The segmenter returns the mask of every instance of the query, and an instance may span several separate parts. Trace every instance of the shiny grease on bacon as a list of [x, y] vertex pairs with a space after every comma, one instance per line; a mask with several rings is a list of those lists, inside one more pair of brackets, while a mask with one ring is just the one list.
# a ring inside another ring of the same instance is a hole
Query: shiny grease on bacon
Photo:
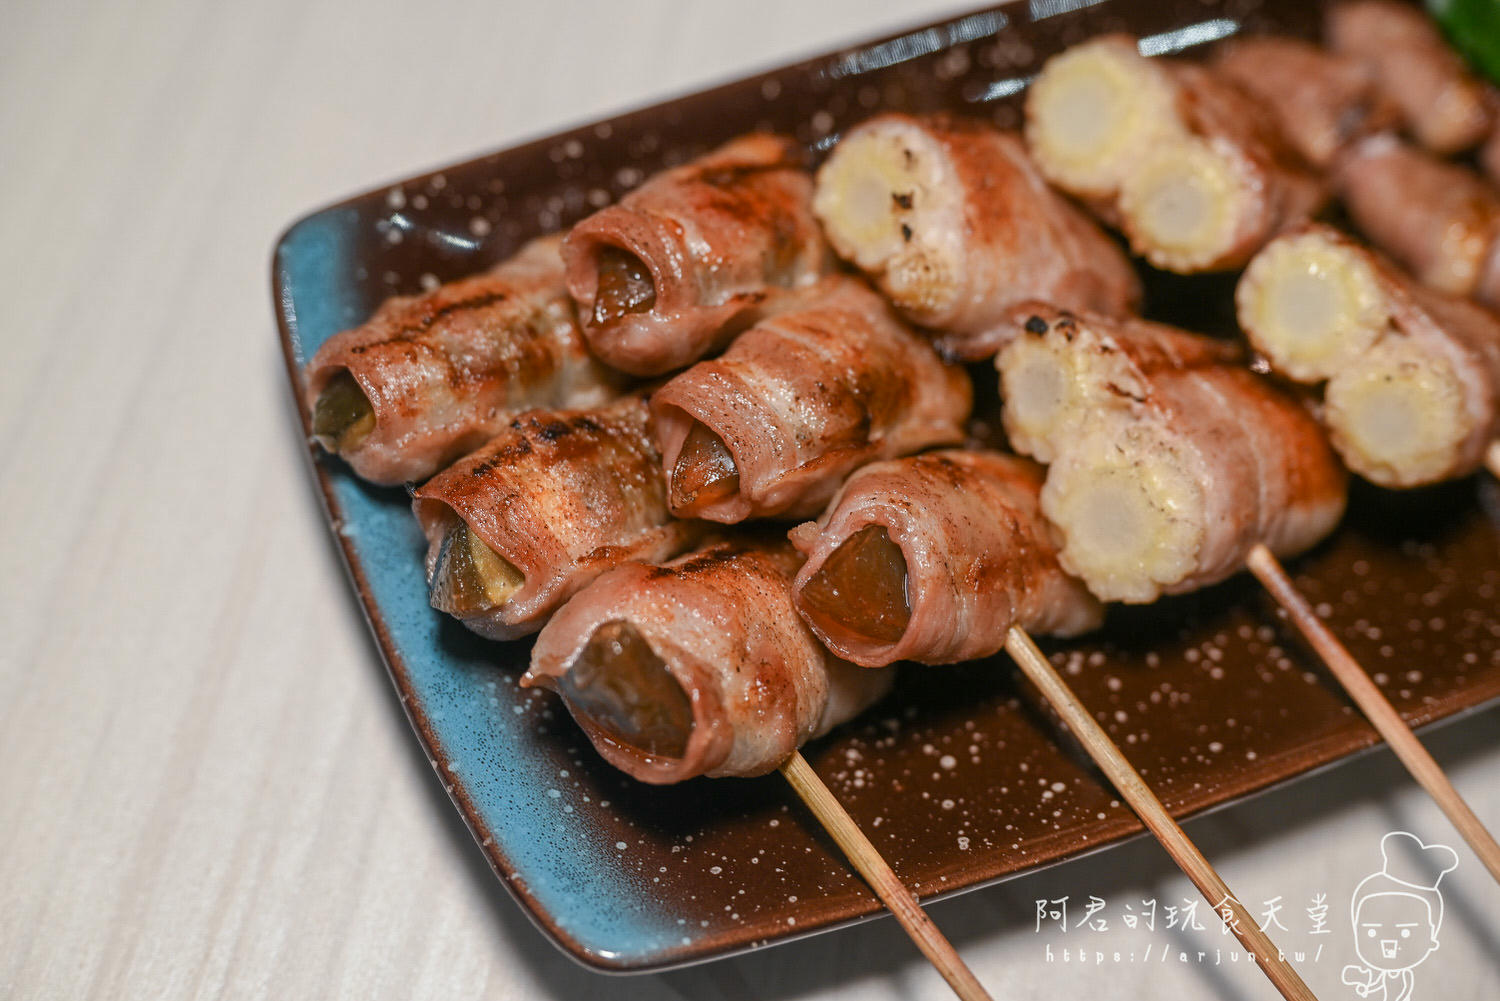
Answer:
[[1468, 474], [1482, 465], [1487, 447], [1500, 433], [1500, 319], [1470, 302], [1426, 288], [1379, 255], [1329, 227], [1318, 225], [1284, 235], [1268, 245], [1246, 270], [1235, 293], [1241, 328], [1274, 368], [1293, 379], [1314, 385], [1326, 381], [1323, 415], [1336, 448], [1352, 470], [1385, 487], [1414, 487]]
[[583, 314], [584, 335], [599, 359], [623, 371], [645, 376], [667, 373], [723, 347], [777, 291], [809, 285], [821, 274], [829, 255], [811, 209], [812, 180], [804, 168], [801, 152], [789, 138], [759, 133], [740, 137], [685, 165], [662, 172], [620, 200], [577, 223], [563, 244], [568, 285]]
[[313, 436], [324, 448], [342, 456], [361, 477], [384, 485], [424, 479], [503, 428], [513, 414], [537, 406], [593, 406], [619, 395], [621, 380], [591, 358], [579, 332], [575, 311], [564, 283], [558, 236], [538, 239], [487, 273], [444, 285], [426, 294], [389, 299], [366, 324], [334, 336], [321, 347], [306, 367], [307, 393]]
[[954, 355], [969, 358], [991, 355], [1007, 334], [1011, 305], [1026, 298], [1043, 298], [1067, 306], [1119, 314], [1136, 307], [1141, 293], [1137, 277], [1121, 249], [1075, 206], [1049, 188], [1028, 157], [1020, 137], [983, 123], [944, 116], [921, 117], [892, 113], [869, 119], [844, 135], [817, 174], [814, 208], [835, 250], [866, 273], [911, 322], [942, 331], [941, 345]]
[[701, 535], [698, 525], [673, 519], [668, 512], [659, 454], [650, 435], [647, 406], [639, 396], [630, 396], [606, 407], [589, 410], [535, 411], [520, 415], [486, 445], [429, 481], [415, 493], [414, 510], [428, 540], [427, 566], [432, 604], [487, 638], [507, 639], [536, 631], [570, 596], [606, 569], [630, 560], [666, 560], [692, 546]]
[[1073, 635], [1099, 626], [1103, 610], [1083, 585], [1062, 571], [1051, 535], [1039, 509], [1042, 469], [1027, 460], [988, 451], [946, 450], [864, 466], [851, 476], [821, 519], [795, 528], [791, 539], [809, 558], [794, 582], [798, 611], [835, 654], [868, 667], [907, 660], [937, 665], [988, 656], [1001, 649], [1012, 625], [1039, 634]]
[[[1066, 406], [1088, 408], [1054, 422], [1066, 433], [1045, 439], [1054, 455], [1041, 496], [1042, 511], [1060, 534], [1062, 567], [1081, 578], [1100, 600], [1145, 603], [1212, 584], [1240, 570], [1251, 547], [1260, 542], [1283, 557], [1309, 548], [1335, 527], [1345, 505], [1345, 476], [1316, 420], [1301, 404], [1247, 369], [1233, 364], [1169, 365], [1146, 370], [1126, 360], [1120, 372], [1129, 377], [1144, 376], [1125, 393], [1114, 392], [1109, 363], [1073, 368], [1099, 380], [1093, 389], [1065, 395]], [[1028, 326], [1026, 338], [1052, 339], [1055, 351], [1095, 351], [1098, 344], [1127, 341], [1144, 329], [1099, 316], [1063, 314]], [[1020, 340], [1002, 352], [998, 362], [1003, 374], [1025, 356]], [[1078, 337], [1079, 329], [1101, 328], [1095, 337]]]
[[698, 364], [675, 377], [652, 395], [651, 404], [667, 476], [669, 504], [675, 514], [729, 523], [764, 517], [807, 517], [820, 511], [850, 471], [867, 462], [961, 441], [971, 402], [971, 387], [963, 370], [943, 365], [930, 345], [901, 321], [878, 295], [852, 277], [831, 277], [741, 335], [721, 357]]
[[1051, 182], [1092, 205], [1107, 221], [1118, 222], [1135, 250], [1159, 268], [1186, 273], [1236, 268], [1277, 231], [1305, 219], [1325, 201], [1323, 184], [1279, 132], [1269, 112], [1236, 85], [1205, 66], [1179, 60], [1142, 57], [1134, 37], [1109, 34], [1072, 47], [1049, 60], [1027, 91], [1025, 138], [1035, 163]]
[[856, 667], [829, 654], [802, 623], [793, 606], [790, 585], [802, 558], [782, 539], [747, 538], [720, 542], [657, 567], [634, 562], [606, 572], [567, 603], [538, 636], [523, 684], [556, 690], [603, 757], [638, 780], [667, 784], [698, 776], [754, 776], [772, 771], [802, 744], [856, 715], [890, 690], [894, 672]]

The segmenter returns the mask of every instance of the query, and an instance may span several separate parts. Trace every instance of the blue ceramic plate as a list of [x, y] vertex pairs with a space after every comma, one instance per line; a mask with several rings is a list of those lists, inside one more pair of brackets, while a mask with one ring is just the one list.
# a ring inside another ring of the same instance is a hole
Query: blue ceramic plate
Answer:
[[[365, 486], [339, 462], [309, 451], [313, 472], [372, 629], [416, 734], [495, 872], [546, 933], [580, 961], [615, 972], [660, 969], [808, 933], [873, 914], [879, 906], [775, 776], [757, 780], [698, 780], [677, 788], [643, 787], [605, 766], [550, 697], [517, 689], [530, 644], [479, 641], [427, 606], [421, 564], [423, 545], [403, 491]], [[1241, 4], [1036, 0], [973, 13], [425, 174], [315, 212], [291, 226], [274, 251], [273, 292], [292, 388], [301, 401], [301, 364], [329, 335], [363, 321], [381, 300], [486, 268], [535, 234], [564, 227], [661, 169], [753, 127], [785, 130], [821, 153], [846, 126], [878, 110], [955, 110], [1015, 126], [1018, 92], [1043, 57], [1100, 30], [1131, 29], [1162, 53], [1192, 48], [1243, 31], [1310, 32], [1319, 12], [1296, 0], [1273, 0], [1240, 17]], [[811, 761], [907, 882], [924, 897], [971, 887], [1122, 840], [1141, 828], [1058, 734], [1049, 713], [998, 659], [950, 669], [909, 670], [894, 695], [853, 726], [808, 750]], [[1249, 581], [1238, 580], [1191, 597], [1113, 613], [1104, 633], [1051, 651], [1083, 697], [1179, 816], [1229, 801], [1368, 747], [1375, 739]], [[1335, 538], [1294, 568], [1301, 584], [1414, 723], [1436, 720], [1500, 695], [1500, 562], [1495, 484], [1477, 479], [1402, 498], [1357, 491], [1350, 517]], [[1147, 276], [1151, 314], [1201, 329], [1224, 327], [1230, 307], [1226, 281]]]

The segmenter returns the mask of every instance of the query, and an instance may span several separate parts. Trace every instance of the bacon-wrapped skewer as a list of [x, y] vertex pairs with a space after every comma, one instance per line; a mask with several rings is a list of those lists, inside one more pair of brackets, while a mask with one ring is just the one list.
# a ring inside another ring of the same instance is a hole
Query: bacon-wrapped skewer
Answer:
[[389, 299], [363, 326], [340, 333], [323, 344], [306, 367], [307, 399], [315, 439], [327, 450], [338, 453], [364, 478], [384, 485], [424, 479], [457, 457], [480, 445], [522, 410], [540, 406], [594, 406], [620, 395], [620, 379], [590, 358], [563, 280], [558, 236], [536, 240], [486, 274], [446, 284], [427, 294]]
[[522, 685], [556, 690], [601, 755], [614, 766], [647, 783], [674, 783], [698, 776], [759, 776], [778, 768], [962, 1000], [990, 1001], [988, 994], [800, 753], [801, 745], [857, 715], [891, 690], [895, 670], [861, 668], [830, 655], [795, 614], [790, 587], [802, 558], [784, 539], [748, 536], [716, 542], [664, 565], [627, 564], [605, 573], [574, 597], [538, 635]]
[[[1092, 389], [1068, 393], [1063, 406], [1091, 408], [1053, 421], [1050, 436], [1038, 425], [1031, 433], [1054, 456], [1041, 497], [1043, 511], [1062, 536], [1061, 563], [1101, 599], [1139, 603], [1208, 586], [1242, 569], [1250, 549], [1261, 543], [1280, 556], [1305, 551], [1337, 524], [1345, 505], [1345, 476], [1314, 417], [1303, 406], [1245, 368], [1230, 364], [1160, 367], [1141, 380], [1140, 351], [1100, 352], [1096, 345], [1125, 343], [1149, 329], [1096, 315], [1036, 312], [1026, 334], [996, 359], [1006, 386], [1024, 397], [1028, 378], [1051, 379], [1045, 366], [1025, 363], [1037, 354], [1026, 345], [1032, 338], [1052, 342], [1049, 351], [1088, 354], [1088, 361], [1072, 369], [1095, 382]], [[1209, 356], [1216, 350], [1205, 344], [1200, 353]]]
[[990, 356], [1009, 335], [1010, 307], [1023, 299], [1036, 298], [1112, 314], [1132, 310], [1142, 294], [1132, 266], [1114, 242], [1077, 208], [1050, 189], [1028, 157], [1020, 137], [983, 123], [944, 116], [915, 117], [891, 112], [866, 121], [845, 134], [817, 174], [814, 208], [835, 250], [870, 276], [910, 322], [942, 331], [940, 346], [947, 354], [968, 359]]
[[1360, 59], [1329, 52], [1301, 39], [1274, 36], [1259, 36], [1235, 40], [1218, 52], [1213, 63], [1216, 70], [1262, 102], [1275, 117], [1281, 132], [1306, 161], [1321, 169], [1327, 169], [1351, 143], [1396, 125], [1400, 112], [1378, 85], [1373, 68]]
[[472, 630], [493, 639], [508, 639], [536, 631], [572, 595], [604, 571], [629, 560], [661, 561], [686, 550], [701, 536], [700, 525], [673, 519], [667, 510], [665, 485], [644, 399], [633, 395], [601, 409], [562, 411], [537, 410], [520, 415], [485, 446], [430, 480], [415, 493], [414, 511], [428, 540], [427, 568], [432, 606], [456, 616]]
[[1213, 70], [1195, 63], [1141, 57], [1134, 37], [1110, 34], [1068, 49], [1048, 61], [1027, 92], [1025, 138], [1035, 163], [1052, 183], [1092, 204], [1107, 220], [1119, 222], [1134, 250], [1159, 267], [1185, 273], [1238, 268], [1272, 235], [1316, 212], [1326, 196], [1321, 182], [1281, 136], [1270, 113], [1259, 102]]
[[801, 152], [789, 138], [754, 133], [732, 141], [697, 160], [655, 176], [620, 201], [584, 219], [569, 232], [563, 247], [569, 289], [580, 306], [586, 339], [599, 358], [622, 371], [649, 376], [680, 368], [718, 349], [753, 318], [756, 309], [777, 290], [810, 284], [822, 273], [828, 254], [811, 209], [812, 179], [803, 168]]
[[[1067, 434], [1049, 442], [1057, 456], [1042, 492], [1043, 511], [1064, 536], [1060, 561], [1102, 598], [1142, 601], [1208, 584], [1247, 567], [1281, 603], [1368, 718], [1500, 880], [1500, 849], [1398, 714], [1293, 585], [1277, 558], [1311, 547], [1334, 527], [1345, 506], [1345, 476], [1309, 411], [1247, 370], [1230, 365], [1158, 370], [1128, 397], [1110, 392], [1109, 384], [1133, 375], [1129, 360], [1111, 377], [1109, 352], [1074, 370], [1094, 372], [1097, 389], [1073, 395], [1080, 405], [1093, 407], [1075, 420], [1056, 423]], [[1054, 340], [1054, 351], [1095, 351], [1079, 329], [1116, 327], [1108, 336], [1117, 343], [1131, 334], [1109, 318], [1039, 314], [1029, 337]], [[1065, 694], [1066, 687], [1029, 643], [1015, 637], [1006, 645], [1044, 690]], [[996, 363], [1006, 375], [1023, 352], [1024, 338], [1001, 353]], [[1070, 721], [1089, 728], [1093, 719], [1075, 705]], [[1095, 760], [1109, 759], [1107, 747]]]
[[1475, 298], [1493, 307], [1500, 307], [1500, 194], [1469, 168], [1445, 161], [1387, 135], [1369, 138], [1354, 148], [1335, 174], [1336, 189], [1355, 225], [1361, 233], [1427, 285], [1448, 293]]
[[1324, 417], [1334, 444], [1350, 468], [1383, 487], [1411, 487], [1463, 476], [1479, 468], [1500, 431], [1500, 319], [1470, 302], [1427, 289], [1374, 252], [1328, 226], [1317, 225], [1284, 235], [1268, 245], [1247, 269], [1235, 294], [1241, 328], [1274, 368], [1293, 379], [1312, 384], [1327, 381]]
[[809, 625], [836, 654], [860, 664], [878, 666], [905, 659], [936, 665], [989, 656], [1002, 649], [1012, 625], [1036, 634], [1073, 635], [1098, 627], [1103, 609], [1082, 584], [1065, 574], [1038, 504], [1043, 470], [1027, 460], [988, 451], [946, 450], [866, 466], [854, 473], [821, 518], [793, 529], [792, 540], [809, 558], [795, 580], [797, 606]]
[[880, 297], [854, 278], [832, 277], [799, 296], [796, 304], [763, 320], [739, 337], [725, 354], [679, 374], [652, 395], [651, 404], [667, 477], [669, 503], [674, 514], [731, 523], [759, 517], [807, 517], [820, 511], [848, 473], [859, 465], [961, 440], [971, 404], [971, 387], [963, 370], [944, 365], [929, 344], [900, 320]]
[[1329, 46], [1336, 52], [1364, 61], [1372, 68], [1384, 93], [1401, 111], [1405, 129], [1424, 146], [1438, 153], [1449, 154], [1469, 149], [1486, 138], [1493, 123], [1484, 84], [1469, 71], [1462, 58], [1446, 44], [1435, 24], [1419, 7], [1390, 0], [1350, 0], [1329, 8], [1324, 29]]

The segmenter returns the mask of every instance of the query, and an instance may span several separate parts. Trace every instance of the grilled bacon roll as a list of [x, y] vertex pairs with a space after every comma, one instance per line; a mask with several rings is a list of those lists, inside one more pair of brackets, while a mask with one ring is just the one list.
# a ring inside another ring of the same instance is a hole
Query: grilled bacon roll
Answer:
[[817, 173], [814, 208], [836, 252], [864, 271], [911, 322], [943, 331], [940, 347], [953, 356], [971, 359], [990, 356], [1009, 334], [1010, 306], [1027, 298], [1044, 298], [1064, 306], [1118, 314], [1135, 308], [1142, 295], [1137, 277], [1122, 251], [1083, 213], [1049, 188], [1027, 155], [1019, 136], [982, 123], [943, 116], [916, 117], [892, 112], [868, 120], [845, 135]]
[[1039, 634], [1074, 635], [1101, 625], [1103, 609], [1082, 584], [1064, 573], [1039, 504], [1043, 469], [1027, 460], [988, 451], [946, 450], [869, 465], [853, 473], [822, 518], [794, 528], [791, 541], [809, 557], [793, 584], [798, 610], [819, 638], [838, 656], [866, 666], [883, 666], [903, 659], [938, 665], [989, 656], [1001, 649], [1012, 625]]
[[1328, 168], [1353, 141], [1397, 125], [1400, 112], [1379, 87], [1373, 69], [1361, 60], [1332, 53], [1299, 39], [1271, 36], [1237, 39], [1219, 52], [1213, 64], [1215, 69], [1262, 103], [1272, 113], [1283, 136], [1306, 161], [1320, 168]]
[[894, 671], [864, 669], [835, 658], [820, 645], [795, 612], [789, 587], [802, 558], [782, 539], [751, 539], [720, 542], [658, 567], [633, 562], [608, 571], [570, 600], [537, 637], [523, 685], [555, 689], [605, 760], [643, 782], [667, 784], [698, 776], [756, 776], [775, 769], [803, 744], [858, 714], [890, 690]]
[[1137, 318], [1108, 319], [1092, 312], [1071, 313], [1044, 303], [1026, 303], [1017, 308], [1018, 325], [1025, 331], [996, 357], [1004, 406], [1001, 419], [1012, 447], [1044, 463], [1051, 462], [1094, 414], [1112, 407], [1128, 407], [1148, 399], [1152, 380], [1161, 372], [1245, 362], [1244, 352], [1238, 345]]
[[486, 274], [446, 284], [427, 294], [388, 299], [366, 324], [329, 338], [306, 366], [306, 394], [315, 439], [327, 450], [341, 455], [361, 477], [383, 485], [422, 479], [488, 439], [517, 412], [539, 406], [594, 406], [620, 395], [620, 379], [592, 359], [583, 340], [563, 279], [558, 236], [537, 239]]
[[1488, 135], [1492, 120], [1483, 83], [1469, 72], [1462, 58], [1448, 46], [1435, 25], [1418, 7], [1389, 0], [1353, 0], [1330, 7], [1326, 17], [1325, 36], [1333, 51], [1362, 60], [1371, 66], [1384, 93], [1400, 109], [1406, 130], [1425, 147], [1443, 155], [1455, 153], [1474, 147]]
[[1481, 466], [1488, 445], [1500, 435], [1500, 319], [1472, 303], [1425, 288], [1379, 255], [1327, 226], [1311, 226], [1273, 240], [1248, 267], [1235, 294], [1240, 323], [1250, 340], [1279, 372], [1312, 385], [1327, 380], [1324, 417], [1335, 447], [1352, 470], [1385, 487], [1411, 487], [1469, 474]]
[[[1239, 570], [1252, 546], [1260, 542], [1283, 557], [1309, 548], [1336, 526], [1345, 506], [1345, 475], [1315, 419], [1301, 404], [1242, 366], [1223, 364], [1117, 368], [1099, 345], [1125, 342], [1148, 327], [1122, 324], [1104, 317], [1060, 315], [1035, 336], [1089, 356], [1070, 377], [1098, 379], [1093, 388], [1066, 396], [1081, 412], [1061, 422], [1068, 434], [1050, 442], [1055, 454], [1041, 494], [1042, 512], [1061, 535], [1060, 563], [1102, 600], [1146, 604], [1162, 594], [1184, 593], [1216, 582]], [[1001, 355], [1002, 367], [1025, 344], [1020, 339]], [[1125, 388], [1112, 385], [1118, 375], [1134, 380]], [[1102, 328], [1090, 336], [1079, 336], [1088, 327]]]
[[820, 511], [849, 471], [868, 462], [961, 441], [973, 394], [966, 373], [943, 364], [929, 344], [897, 318], [882, 298], [854, 278], [834, 276], [799, 296], [796, 304], [765, 319], [739, 337], [722, 357], [700, 363], [670, 380], [652, 396], [651, 405], [667, 477], [669, 506], [676, 515], [729, 523], [760, 517], [808, 517]]
[[518, 416], [488, 444], [435, 477], [415, 493], [414, 510], [428, 541], [427, 570], [431, 603], [483, 636], [505, 640], [537, 631], [570, 596], [608, 568], [630, 560], [664, 561], [692, 546], [701, 535], [700, 526], [674, 519], [668, 513], [659, 455], [650, 434], [647, 405], [634, 394], [608, 406], [591, 410], [533, 411]]
[[1427, 285], [1448, 293], [1476, 298], [1489, 305], [1500, 307], [1500, 195], [1471, 169], [1438, 158], [1388, 136], [1377, 136], [1356, 145], [1335, 175], [1335, 184], [1350, 217], [1361, 233]]
[[1107, 221], [1118, 221], [1134, 250], [1162, 269], [1184, 273], [1235, 269], [1276, 232], [1308, 217], [1320, 207], [1326, 194], [1320, 181], [1280, 134], [1270, 113], [1255, 99], [1212, 70], [1194, 63], [1141, 57], [1134, 37], [1109, 34], [1070, 48], [1048, 60], [1027, 91], [1025, 138], [1035, 163], [1049, 181], [1092, 204]]
[[601, 360], [624, 371], [647, 377], [680, 368], [724, 346], [775, 290], [809, 285], [822, 273], [828, 254], [811, 209], [812, 183], [795, 143], [785, 137], [753, 133], [733, 141], [688, 164], [661, 173], [624, 198], [579, 222], [567, 236], [563, 248], [569, 289], [579, 305], [587, 341]]

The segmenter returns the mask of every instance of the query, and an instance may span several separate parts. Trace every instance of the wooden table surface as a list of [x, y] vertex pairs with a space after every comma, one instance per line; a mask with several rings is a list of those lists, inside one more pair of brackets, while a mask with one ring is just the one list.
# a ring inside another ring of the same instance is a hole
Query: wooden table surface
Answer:
[[[0, 996], [11, 998], [944, 998], [945, 990], [889, 919], [692, 970], [636, 978], [606, 978], [575, 965], [537, 933], [489, 872], [414, 742], [339, 566], [306, 473], [275, 338], [267, 280], [269, 250], [281, 227], [308, 208], [410, 172], [953, 10], [945, 0], [579, 3], [193, 2], [90, 3], [15, 0], [0, 7], [0, 273], [7, 275], [0, 404]], [[930, 908], [998, 998], [1047, 998], [1081, 989], [1100, 996], [1270, 997], [1270, 988], [1248, 964], [1231, 962], [1220, 929], [1128, 931], [1117, 918], [1130, 901], [1191, 899], [1191, 889], [1154, 845], [1142, 842]], [[1328, 949], [1303, 969], [1323, 998], [1351, 996], [1338, 971], [1354, 958], [1347, 903], [1355, 881], [1378, 865], [1380, 835], [1394, 828], [1457, 844], [1440, 816], [1384, 752], [1188, 825], [1251, 906], [1281, 896], [1286, 937]], [[1500, 893], [1462, 847], [1460, 869], [1446, 883], [1442, 949], [1417, 971], [1418, 997], [1493, 998], [1500, 992]], [[1500, 713], [1488, 711], [1442, 729], [1430, 743], [1483, 818], [1500, 824]], [[1108, 900], [1109, 930], [1037, 928], [1035, 900], [1069, 897], [1079, 918], [1090, 895]], [[1331, 935], [1307, 939], [1304, 897], [1326, 889]], [[1127, 952], [1147, 942], [1157, 949], [1150, 964]]]

